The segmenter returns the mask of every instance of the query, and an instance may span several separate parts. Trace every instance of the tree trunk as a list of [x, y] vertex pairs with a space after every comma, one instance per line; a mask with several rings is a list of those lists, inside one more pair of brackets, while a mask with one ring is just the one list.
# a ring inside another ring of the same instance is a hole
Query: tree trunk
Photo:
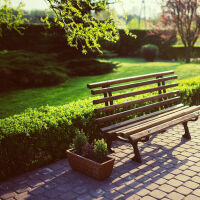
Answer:
[[192, 47], [188, 46], [190, 47], [185, 47], [186, 59], [186, 63], [190, 63], [191, 54], [192, 50]]

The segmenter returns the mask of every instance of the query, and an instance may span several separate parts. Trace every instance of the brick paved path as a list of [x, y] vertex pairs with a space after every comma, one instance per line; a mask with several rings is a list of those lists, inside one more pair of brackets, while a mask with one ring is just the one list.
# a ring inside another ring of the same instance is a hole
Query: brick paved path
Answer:
[[131, 146], [123, 143], [115, 143], [115, 155], [116, 160], [114, 169], [111, 177], [105, 181], [101, 182], [97, 181], [71, 170], [68, 163], [67, 158], [58, 162], [32, 172], [23, 175], [19, 177], [0, 184], [0, 199], [7, 199], [11, 200], [15, 199], [42, 200], [50, 199], [63, 200], [69, 200], [73, 199], [80, 200], [102, 199], [109, 200], [123, 199], [132, 200], [136, 200], [140, 199], [145, 200], [163, 199], [164, 200], [171, 199], [178, 200], [182, 199], [189, 200], [200, 200], [200, 119], [196, 122], [190, 122], [189, 125], [192, 137], [192, 140], [188, 141], [180, 138], [184, 131], [181, 124], [169, 130], [165, 133], [153, 136], [150, 141], [145, 144], [141, 143], [140, 147], [143, 159], [143, 164], [137, 164], [130, 159], [133, 155]]

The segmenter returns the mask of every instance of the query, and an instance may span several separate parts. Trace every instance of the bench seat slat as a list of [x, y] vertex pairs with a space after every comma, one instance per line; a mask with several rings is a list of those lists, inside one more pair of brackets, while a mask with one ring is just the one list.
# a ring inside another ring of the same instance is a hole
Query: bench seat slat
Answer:
[[148, 122], [152, 122], [157, 119], [159, 119], [163, 117], [168, 116], [168, 115], [176, 113], [181, 111], [182, 112], [188, 108], [190, 107], [188, 106], [185, 106], [181, 107], [177, 109], [171, 110], [172, 111], [165, 112], [161, 114], [159, 114], [155, 116], [150, 117], [146, 119], [141, 120], [137, 122], [129, 124], [130, 125], [119, 127], [121, 128], [114, 129], [110, 131], [106, 132], [109, 134], [118, 133], [120, 131], [126, 130], [131, 128], [135, 128], [139, 125], [143, 124], [143, 125]]
[[177, 79], [179, 77], [177, 76], [171, 76], [169, 77], [156, 79], [154, 80], [145, 81], [137, 83], [135, 83], [124, 85], [112, 87], [105, 88], [101, 89], [91, 90], [91, 94], [95, 95], [98, 94], [104, 93], [117, 91], [131, 88], [142, 86], [148, 85], [161, 82]]
[[173, 120], [182, 116], [184, 116], [193, 112], [199, 111], [200, 110], [200, 106], [194, 106], [189, 108], [188, 108], [185, 110], [177, 112], [178, 113], [171, 114], [167, 116], [163, 117], [159, 119], [153, 120], [150, 122], [148, 122], [138, 126], [126, 129], [123, 130], [116, 133], [117, 135], [121, 135], [122, 136], [127, 137], [132, 134], [139, 132], [143, 130], [148, 129], [153, 127], [164, 123]]
[[167, 71], [163, 72], [155, 73], [143, 75], [131, 77], [118, 79], [105, 81], [94, 83], [89, 84], [86, 86], [90, 89], [100, 87], [102, 87], [115, 84], [127, 82], [139, 80], [144, 79], [155, 77], [160, 77], [166, 75], [174, 74], [174, 71]]
[[161, 102], [155, 103], [148, 105], [133, 109], [126, 111], [111, 115], [100, 118], [99, 117], [96, 121], [99, 123], [101, 123], [114, 120], [129, 115], [139, 112], [143, 112], [151, 109], [160, 107], [161, 106], [167, 105], [178, 102], [179, 100], [180, 102], [180, 97], [174, 97], [176, 98], [169, 99]]
[[104, 103], [110, 101], [112, 101], [128, 97], [130, 97], [138, 95], [145, 94], [151, 92], [159, 91], [170, 88], [175, 87], [179, 86], [178, 85], [176, 82], [175, 84], [171, 84], [163, 86], [161, 86], [153, 88], [142, 90], [132, 92], [123, 94], [115, 95], [116, 96], [107, 97], [95, 100], [93, 100], [93, 104], [97, 104]]
[[116, 109], [127, 107], [133, 105], [142, 103], [155, 100], [163, 98], [170, 97], [177, 95], [179, 93], [178, 89], [177, 91], [175, 91], [154, 96], [141, 99], [137, 100], [130, 101], [126, 102], [113, 105], [99, 108], [95, 109], [94, 111], [97, 113], [109, 111], [112, 111]]
[[195, 118], [199, 116], [200, 114], [199, 112], [193, 112], [195, 113], [191, 113], [180, 117], [176, 119], [171, 120], [161, 124], [153, 127], [147, 130], [144, 130], [135, 134], [131, 135], [130, 137], [132, 141], [138, 141], [142, 138], [152, 135], [155, 133], [159, 132], [160, 131], [166, 130], [166, 129], [181, 123], [186, 122], [192, 119], [193, 118]]
[[135, 118], [131, 119], [115, 124], [99, 129], [102, 131], [100, 132], [106, 132], [110, 131], [114, 129], [120, 128], [120, 127], [128, 125], [142, 120], [152, 117], [156, 116], [163, 113], [167, 113], [166, 112], [178, 109], [182, 107], [184, 107], [184, 105], [183, 104], [180, 104], [173, 106], [163, 110], [158, 111], [148, 114]]

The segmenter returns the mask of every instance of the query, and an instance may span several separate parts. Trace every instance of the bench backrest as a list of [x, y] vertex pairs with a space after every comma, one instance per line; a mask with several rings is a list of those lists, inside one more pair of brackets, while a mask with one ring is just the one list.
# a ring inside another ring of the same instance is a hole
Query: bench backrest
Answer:
[[[93, 104], [104, 104], [106, 105], [95, 109], [95, 113], [104, 113], [104, 117], [100, 116], [96, 121], [101, 124], [112, 120], [114, 124], [116, 120], [124, 117], [138, 113], [145, 112], [154, 109], [162, 109], [170, 106], [171, 105], [176, 104], [180, 101], [180, 97], [176, 95], [180, 92], [178, 90], [171, 92], [167, 92], [167, 89], [178, 86], [177, 83], [166, 84], [167, 81], [173, 80], [177, 78], [173, 71], [167, 71], [163, 72], [149, 74], [132, 77], [125, 78], [106, 81], [88, 84], [87, 86], [91, 91], [92, 95], [97, 95], [104, 94], [103, 98], [97, 99], [93, 101]], [[116, 100], [124, 98], [132, 97], [147, 93], [151, 94], [146, 98], [139, 99], [115, 104]], [[143, 86], [153, 85], [151, 84], [157, 84], [150, 88], [138, 90], [133, 90], [136, 88]], [[126, 89], [133, 89], [130, 93], [130, 91], [122, 93], [120, 91]], [[120, 113], [120, 108], [126, 108], [125, 112], [123, 109]], [[151, 102], [152, 103], [144, 106], [144, 105], [147, 102]], [[152, 93], [153, 92], [159, 92], [156, 95]], [[134, 105], [138, 105], [137, 108], [133, 108]], [[115, 95], [114, 92], [119, 93]], [[158, 101], [155, 104], [154, 101]], [[129, 84], [125, 83], [129, 82]], [[98, 88], [100, 89], [93, 89]]]

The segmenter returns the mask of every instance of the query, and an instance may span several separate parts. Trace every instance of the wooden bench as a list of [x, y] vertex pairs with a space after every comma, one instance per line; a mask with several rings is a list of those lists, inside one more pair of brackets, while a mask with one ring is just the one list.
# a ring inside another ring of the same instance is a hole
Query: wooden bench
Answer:
[[[179, 90], [167, 92], [167, 90], [179, 85], [176, 83], [172, 83], [166, 84], [167, 81], [172, 81], [178, 78], [177, 77], [173, 71], [167, 71], [156, 73], [143, 75], [119, 79], [93, 83], [87, 85], [93, 95], [97, 95], [104, 94], [103, 98], [100, 98], [93, 101], [93, 104], [104, 104], [106, 105], [95, 109], [97, 116], [97, 123], [99, 124], [100, 132], [106, 140], [109, 148], [111, 150], [112, 141], [116, 140], [120, 140], [131, 143], [133, 147], [135, 155], [133, 159], [134, 161], [141, 162], [141, 158], [138, 147], [138, 142], [142, 141], [143, 142], [148, 141], [150, 136], [156, 133], [162, 132], [175, 125], [182, 123], [185, 130], [183, 137], [187, 139], [191, 138], [187, 124], [188, 122], [197, 120], [200, 113], [200, 106], [193, 106], [191, 107], [180, 104]], [[115, 101], [123, 98], [127, 101], [120, 104]], [[148, 97], [143, 97], [135, 99], [138, 95], [144, 95], [148, 93]], [[152, 87], [144, 88], [144, 86], [148, 86], [152, 84]], [[125, 84], [128, 82], [132, 82], [134, 83]], [[138, 88], [143, 86], [143, 88]], [[100, 89], [93, 89], [98, 88]]]

